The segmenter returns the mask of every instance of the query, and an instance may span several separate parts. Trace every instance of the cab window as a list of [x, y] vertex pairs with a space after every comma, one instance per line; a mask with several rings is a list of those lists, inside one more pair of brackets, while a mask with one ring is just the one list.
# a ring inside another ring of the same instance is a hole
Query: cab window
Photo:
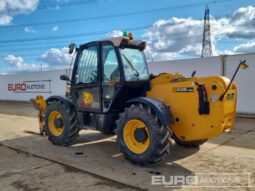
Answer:
[[104, 45], [103, 48], [102, 53], [104, 73], [104, 78], [103, 82], [105, 83], [109, 83], [111, 79], [112, 81], [113, 79], [119, 81], [120, 77], [118, 63], [117, 56], [116, 56], [114, 47], [111, 45]]
[[77, 71], [75, 77], [75, 82], [76, 84], [83, 83], [97, 83], [98, 81], [98, 46], [93, 46], [83, 50], [80, 54], [78, 64]]
[[149, 80], [149, 74], [146, 60], [144, 54], [144, 52], [138, 49], [130, 48], [121, 48], [120, 51], [123, 64], [125, 77], [126, 81]]
[[114, 46], [110, 44], [104, 44], [102, 47], [102, 55], [103, 75], [103, 101], [102, 99], [103, 106], [103, 110], [106, 111], [109, 107], [113, 99], [115, 91], [116, 91], [117, 84], [119, 83], [120, 79], [120, 75], [119, 71], [118, 60], [116, 55]]

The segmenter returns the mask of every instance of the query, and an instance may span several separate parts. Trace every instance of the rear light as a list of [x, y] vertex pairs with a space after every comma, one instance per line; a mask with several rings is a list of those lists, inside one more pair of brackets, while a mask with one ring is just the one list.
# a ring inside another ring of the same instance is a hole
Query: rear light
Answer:
[[131, 33], [129, 33], [128, 36], [130, 40], [133, 40], [133, 34]]
[[123, 37], [126, 37], [130, 39], [131, 40], [133, 40], [133, 34], [129, 32], [130, 33], [126, 32], [123, 32]]

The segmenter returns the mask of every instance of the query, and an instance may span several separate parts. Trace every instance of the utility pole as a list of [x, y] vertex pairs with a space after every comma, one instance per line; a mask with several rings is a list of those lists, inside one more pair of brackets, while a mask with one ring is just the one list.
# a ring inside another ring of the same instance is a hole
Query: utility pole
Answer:
[[201, 57], [208, 57], [212, 56], [211, 38], [210, 25], [210, 12], [208, 6], [209, 5], [206, 5], [204, 17], [204, 22], [203, 39], [202, 46]]

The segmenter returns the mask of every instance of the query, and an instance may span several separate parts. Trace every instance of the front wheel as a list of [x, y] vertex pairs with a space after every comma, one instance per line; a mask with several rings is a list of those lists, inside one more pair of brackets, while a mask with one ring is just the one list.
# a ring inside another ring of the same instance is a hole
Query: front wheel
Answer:
[[77, 116], [75, 111], [73, 107], [72, 107], [67, 104], [56, 101], [50, 102], [46, 110], [45, 117], [45, 132], [48, 137], [49, 141], [50, 141], [54, 144], [59, 145], [65, 145], [65, 146], [69, 145], [74, 141], [78, 134], [79, 128]]
[[171, 131], [168, 126], [161, 125], [156, 114], [148, 107], [144, 106], [141, 104], [136, 104], [138, 105], [133, 105], [125, 109], [124, 113], [120, 114], [120, 118], [117, 122], [117, 140], [121, 151], [125, 157], [133, 163], [141, 165], [145, 165], [155, 163], [161, 160], [164, 155], [168, 154], [171, 142], [170, 143]]

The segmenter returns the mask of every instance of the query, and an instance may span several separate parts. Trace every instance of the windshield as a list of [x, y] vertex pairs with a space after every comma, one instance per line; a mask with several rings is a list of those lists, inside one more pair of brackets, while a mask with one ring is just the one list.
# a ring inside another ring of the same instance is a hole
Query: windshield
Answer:
[[120, 49], [121, 56], [124, 67], [125, 78], [127, 82], [128, 81], [141, 80], [145, 80], [149, 79], [149, 75], [147, 65], [143, 51], [137, 49], [127, 48], [123, 48], [125, 49]]

